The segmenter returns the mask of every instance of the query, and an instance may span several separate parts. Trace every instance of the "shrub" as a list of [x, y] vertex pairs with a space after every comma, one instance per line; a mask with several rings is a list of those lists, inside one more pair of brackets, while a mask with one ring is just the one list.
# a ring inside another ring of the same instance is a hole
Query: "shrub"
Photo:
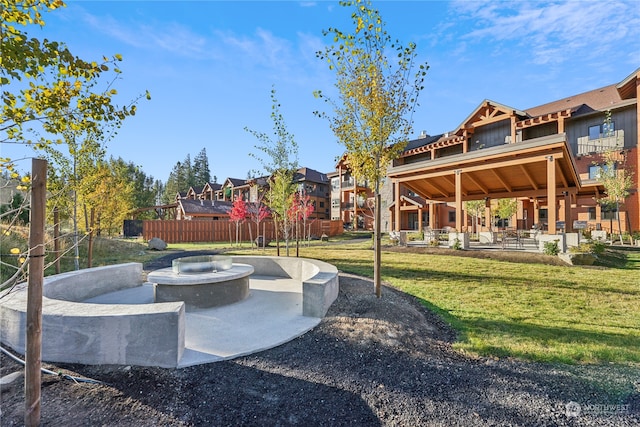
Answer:
[[549, 255], [558, 255], [559, 251], [558, 240], [554, 240], [556, 241], [552, 241], [544, 242], [544, 248], [543, 250], [544, 254]]
[[588, 243], [592, 246], [592, 252], [595, 254], [600, 254], [604, 253], [606, 246], [605, 242], [601, 240], [595, 239], [597, 240], [592, 240]]
[[457, 238], [454, 240], [453, 249], [457, 250], [461, 250], [462, 248], [460, 240]]

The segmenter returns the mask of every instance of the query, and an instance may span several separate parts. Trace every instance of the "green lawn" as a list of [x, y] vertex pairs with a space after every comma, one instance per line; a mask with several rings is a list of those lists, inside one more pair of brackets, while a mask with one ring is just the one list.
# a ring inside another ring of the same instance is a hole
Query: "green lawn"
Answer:
[[[511, 357], [548, 362], [638, 365], [640, 359], [640, 249], [628, 248], [610, 253], [601, 260], [609, 268], [590, 268], [501, 261], [445, 254], [405, 253], [392, 250], [382, 250], [382, 277], [384, 282], [417, 297], [425, 306], [439, 314], [460, 333], [455, 347], [464, 352], [488, 356]], [[368, 235], [354, 234], [341, 237], [343, 242], [333, 239], [331, 244], [315, 241], [308, 247], [299, 247], [300, 256], [324, 260], [335, 265], [342, 271], [372, 277], [373, 273], [371, 241]], [[93, 266], [129, 261], [143, 262], [167, 253], [146, 250], [144, 242], [97, 239]], [[212, 249], [237, 253], [275, 255], [275, 248], [254, 249], [246, 242], [239, 247], [228, 243], [169, 245], [170, 250], [189, 250]], [[63, 270], [68, 271], [71, 267], [72, 254], [67, 254]], [[81, 249], [81, 267], [86, 268], [86, 251]], [[296, 247], [292, 244], [289, 255], [296, 256]], [[46, 274], [54, 274], [50, 267]], [[286, 254], [281, 245], [281, 256]]]
[[[422, 254], [382, 251], [382, 277], [384, 281], [401, 290], [415, 296], [427, 307], [438, 313], [459, 332], [459, 339], [455, 346], [462, 351], [480, 355], [521, 358], [538, 361], [570, 363], [600, 363], [607, 362], [633, 364], [640, 362], [640, 317], [637, 312], [640, 305], [640, 251], [627, 251], [614, 257], [620, 267], [601, 269], [511, 262], [446, 255]], [[333, 264], [343, 271], [372, 277], [372, 253], [369, 240], [358, 243], [300, 248], [300, 256], [321, 259]]]

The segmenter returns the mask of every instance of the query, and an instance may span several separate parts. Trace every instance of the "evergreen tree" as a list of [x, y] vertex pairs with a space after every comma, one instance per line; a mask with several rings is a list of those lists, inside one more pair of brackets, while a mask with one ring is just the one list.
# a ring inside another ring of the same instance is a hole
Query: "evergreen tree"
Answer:
[[177, 193], [186, 191], [185, 187], [189, 188], [188, 187], [186, 181], [184, 179], [184, 175], [182, 171], [182, 162], [178, 161], [174, 166], [167, 180], [164, 190], [162, 198], [162, 202], [165, 204], [169, 204], [174, 202]]
[[196, 186], [203, 186], [211, 180], [211, 176], [208, 159], [205, 147], [195, 156], [193, 163], [193, 178]]

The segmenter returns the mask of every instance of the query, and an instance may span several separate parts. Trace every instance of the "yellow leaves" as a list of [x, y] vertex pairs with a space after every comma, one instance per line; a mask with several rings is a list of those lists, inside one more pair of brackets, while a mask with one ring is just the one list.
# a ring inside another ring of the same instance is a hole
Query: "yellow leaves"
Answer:
[[147, 100], [151, 100], [151, 95], [149, 91], [147, 89], [145, 95]]
[[121, 54], [115, 54], [114, 56], [116, 60], [121, 61], [123, 60], [123, 58]]
[[25, 184], [27, 184], [31, 183], [30, 177], [28, 176], [24, 176], [21, 178], [21, 182]]
[[19, 252], [21, 252], [19, 248], [18, 248], [15, 247], [10, 249], [10, 253], [16, 255], [21, 253]]

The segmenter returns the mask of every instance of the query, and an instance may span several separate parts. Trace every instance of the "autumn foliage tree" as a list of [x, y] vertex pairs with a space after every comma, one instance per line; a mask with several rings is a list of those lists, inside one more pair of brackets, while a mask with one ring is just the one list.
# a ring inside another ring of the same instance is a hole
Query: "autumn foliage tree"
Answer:
[[233, 203], [232, 208], [229, 214], [229, 221], [235, 223], [236, 233], [236, 245], [240, 244], [239, 243], [239, 236], [240, 226], [246, 219], [248, 215], [246, 202], [239, 196], [235, 196]]
[[335, 110], [332, 116], [322, 112], [315, 112], [319, 117], [327, 119], [339, 142], [346, 147], [346, 163], [357, 180], [366, 180], [375, 186], [375, 219], [374, 283], [376, 295], [380, 297], [381, 289], [380, 275], [381, 209], [380, 186], [388, 165], [403, 151], [412, 130], [412, 118], [428, 67], [426, 63], [417, 64], [416, 46], [413, 42], [405, 46], [391, 39], [379, 13], [368, 0], [342, 1], [340, 4], [352, 9], [353, 32], [349, 33], [331, 27], [322, 34], [332, 37], [334, 44], [316, 53], [317, 57], [327, 63], [330, 69], [335, 71], [339, 102], [327, 97], [319, 90], [314, 94], [328, 103]]
[[[97, 61], [84, 60], [74, 56], [62, 42], [30, 37], [29, 30], [45, 25], [43, 14], [65, 6], [61, 0], [44, 0], [22, 1], [0, 0], [0, 82], [3, 89], [0, 95], [0, 144], [8, 143], [25, 145], [33, 148], [39, 156], [48, 156], [52, 176], [58, 177], [57, 185], [64, 184], [67, 188], [57, 187], [55, 194], [68, 198], [70, 192], [76, 192], [80, 184], [75, 167], [81, 163], [88, 164], [104, 160], [104, 144], [117, 133], [124, 119], [135, 114], [137, 101], [145, 95], [141, 95], [122, 107], [115, 103], [117, 92], [115, 85], [121, 74], [119, 64], [122, 60], [122, 55], [104, 56]], [[8, 170], [14, 178], [19, 175], [13, 159], [0, 156], [0, 170]], [[66, 154], [62, 147], [68, 147]], [[148, 91], [145, 96], [150, 99]]]
[[620, 213], [620, 208], [624, 203], [634, 185], [633, 177], [633, 173], [630, 169], [626, 167], [626, 158], [624, 153], [617, 150], [609, 150], [603, 154], [604, 165], [600, 165], [599, 175], [599, 179], [603, 184], [606, 196], [598, 200], [599, 204], [605, 208], [616, 212], [619, 234], [619, 240], [621, 244], [624, 244], [622, 233], [622, 227]]
[[303, 192], [298, 191], [291, 196], [292, 200], [288, 215], [293, 223], [297, 226], [300, 222], [302, 223], [303, 239], [306, 240], [311, 237], [307, 233], [307, 223], [315, 208], [309, 195], [302, 191]]
[[[113, 85], [120, 73], [118, 64], [122, 59], [121, 55], [103, 56], [100, 61], [86, 61], [74, 56], [62, 42], [30, 38], [25, 28], [32, 26], [44, 26], [43, 13], [65, 6], [61, 0], [14, 1], [2, 0], [0, 10], [0, 50], [2, 57], [0, 64], [0, 80], [3, 90], [0, 94], [2, 109], [0, 113], [0, 143], [13, 143], [29, 145], [36, 149], [55, 143], [65, 143], [62, 132], [90, 130], [100, 133], [105, 124], [118, 123], [136, 112], [135, 101], [124, 107], [117, 106], [113, 99], [117, 92]], [[12, 159], [1, 157], [0, 167], [12, 171], [16, 168]], [[98, 82], [104, 82], [102, 89], [98, 88]]]

